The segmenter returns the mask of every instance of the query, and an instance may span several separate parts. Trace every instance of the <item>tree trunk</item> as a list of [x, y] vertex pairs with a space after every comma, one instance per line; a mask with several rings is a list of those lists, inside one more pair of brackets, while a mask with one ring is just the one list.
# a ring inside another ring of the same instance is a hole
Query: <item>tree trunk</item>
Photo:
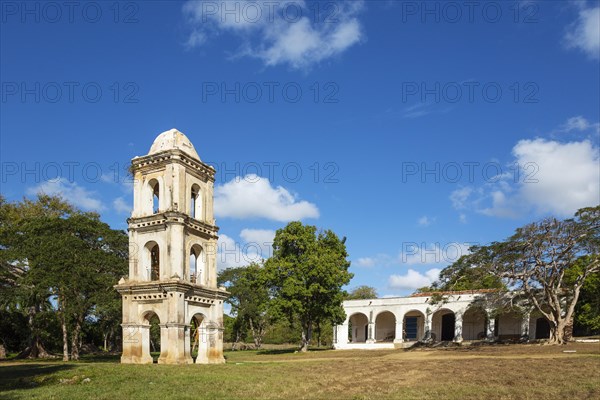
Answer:
[[59, 315], [61, 323], [62, 332], [63, 346], [63, 361], [69, 361], [68, 340], [68, 331], [66, 321], [65, 309], [64, 298], [61, 296], [58, 297]]
[[38, 312], [37, 306], [31, 306], [28, 310], [28, 324], [31, 334], [28, 347], [16, 356], [19, 358], [47, 358], [52, 357], [47, 352], [44, 347], [35, 325], [35, 317]]
[[69, 361], [68, 340], [68, 332], [65, 320], [64, 314], [62, 312], [61, 321], [62, 332], [63, 346], [63, 361]]
[[317, 324], [317, 347], [320, 348], [321, 346], [321, 328], [320, 324]]
[[307, 352], [309, 344], [312, 338], [312, 323], [309, 322], [306, 326], [303, 326], [302, 338], [300, 350], [302, 352]]
[[573, 325], [574, 323], [573, 318], [574, 320], [573, 316], [570, 320], [566, 321], [564, 329], [564, 339], [565, 343], [571, 341], [573, 338]]
[[259, 327], [255, 327], [252, 318], [249, 318], [249, 322], [251, 330], [253, 337], [254, 344], [256, 349], [260, 349], [262, 345], [263, 334], [264, 334], [263, 330]]
[[71, 359], [76, 361], [79, 360], [80, 335], [81, 329], [81, 319], [82, 318], [78, 317], [75, 326], [75, 328], [72, 334], [71, 341]]

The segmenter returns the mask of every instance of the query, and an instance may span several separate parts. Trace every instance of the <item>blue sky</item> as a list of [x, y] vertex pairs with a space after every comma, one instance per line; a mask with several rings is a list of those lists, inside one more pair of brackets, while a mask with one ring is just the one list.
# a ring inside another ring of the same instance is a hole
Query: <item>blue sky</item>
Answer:
[[124, 172], [132, 156], [146, 154], [157, 134], [175, 127], [189, 136], [202, 160], [217, 167], [216, 204], [222, 247], [234, 251], [219, 255], [220, 267], [239, 265], [267, 253], [274, 231], [296, 218], [346, 236], [354, 277], [350, 286], [371, 285], [383, 296], [408, 294], [429, 282], [472, 243], [484, 243], [505, 238], [519, 226], [548, 215], [570, 217], [577, 208], [600, 204], [599, 122], [600, 118], [600, 2], [543, 1], [497, 2], [376, 1], [170, 2], [82, 2], [71, 8], [63, 2], [1, 2], [1, 108], [0, 123], [1, 193], [11, 201], [43, 191], [60, 194], [85, 210], [96, 210], [113, 228], [124, 229], [132, 201], [131, 187]]

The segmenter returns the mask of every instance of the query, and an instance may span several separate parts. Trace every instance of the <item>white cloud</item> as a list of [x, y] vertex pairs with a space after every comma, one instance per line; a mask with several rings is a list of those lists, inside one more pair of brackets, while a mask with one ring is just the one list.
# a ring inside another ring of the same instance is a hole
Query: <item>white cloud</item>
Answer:
[[[479, 188], [461, 188], [451, 192], [450, 199], [454, 208], [459, 211], [471, 209], [484, 215], [507, 218], [518, 218], [530, 212], [540, 215], [550, 214], [560, 217], [570, 217], [580, 208], [600, 204], [600, 149], [589, 140], [562, 142], [538, 138], [533, 140], [521, 140], [511, 150], [514, 158], [508, 167], [513, 173], [499, 175]], [[568, 119], [560, 128], [561, 132], [598, 130], [598, 124], [590, 122], [579, 116]]]
[[328, 4], [327, 13], [324, 8], [321, 13], [317, 13], [303, 1], [287, 1], [279, 2], [240, 0], [237, 1], [189, 1], [184, 4], [182, 11], [192, 30], [185, 45], [190, 48], [206, 45], [210, 38], [215, 37], [224, 32], [232, 33], [240, 38], [242, 44], [235, 57], [248, 56], [261, 59], [267, 66], [286, 64], [297, 69], [307, 68], [326, 59], [340, 54], [365, 38], [361, 26], [356, 16], [363, 10], [364, 1], [339, 1]]
[[466, 203], [473, 192], [473, 189], [469, 187], [463, 187], [453, 191], [450, 196], [450, 199], [454, 208], [459, 210], [467, 208], [468, 204]]
[[274, 230], [262, 229], [250, 229], [246, 228], [240, 232], [240, 236], [245, 242], [262, 243], [260, 244], [268, 243], [272, 244], [276, 233]]
[[117, 213], [124, 214], [130, 214], [132, 210], [132, 208], [131, 204], [125, 201], [123, 197], [117, 197], [113, 202], [113, 207]]
[[596, 60], [600, 59], [600, 6], [587, 8], [579, 3], [580, 7], [578, 17], [576, 21], [570, 25], [565, 36], [565, 41], [568, 48], [576, 48], [586, 53], [591, 58]]
[[463, 224], [466, 224], [467, 222], [467, 218], [466, 214], [462, 213], [460, 213], [459, 218], [459, 222]]
[[225, 234], [220, 234], [218, 239], [217, 260], [217, 269], [220, 271], [227, 268], [237, 267], [242, 266], [247, 264], [243, 259], [241, 251], [241, 246], [232, 238]]
[[26, 192], [29, 195], [35, 195], [39, 193], [43, 193], [49, 195], [54, 195], [59, 196], [70, 203], [83, 210], [100, 212], [106, 209], [102, 201], [96, 198], [97, 194], [78, 185], [74, 182], [70, 182], [64, 178], [59, 178], [54, 180], [44, 182], [34, 187], [28, 188]]
[[358, 258], [356, 261], [356, 265], [360, 267], [366, 267], [368, 268], [373, 267], [376, 265], [376, 261], [375, 258], [369, 257], [361, 257], [363, 258]]
[[245, 228], [240, 233], [240, 237], [246, 244], [247, 249], [251, 246], [255, 247], [254, 248], [256, 253], [261, 253], [262, 258], [269, 258], [272, 254], [272, 247], [274, 239], [276, 233], [274, 230], [262, 229], [251, 229]]
[[[513, 149], [515, 161], [521, 169], [521, 178], [515, 188], [511, 187], [498, 188], [490, 192], [492, 206], [480, 210], [483, 214], [501, 217], [517, 217], [531, 209], [538, 214], [551, 214], [561, 217], [572, 216], [578, 208], [600, 204], [600, 164], [599, 149], [588, 140], [563, 143], [541, 139], [519, 141]], [[510, 193], [513, 188], [515, 193]]]
[[360, 267], [369, 268], [376, 267], [384, 267], [398, 264], [398, 257], [393, 257], [388, 254], [380, 253], [373, 256], [359, 258], [355, 261], [353, 265]]
[[578, 116], [569, 118], [565, 124], [563, 124], [559, 130], [560, 132], [585, 131], [590, 129], [595, 131], [596, 133], [600, 132], [600, 123], [592, 123], [582, 116]]
[[307, 201], [300, 201], [286, 189], [280, 186], [272, 187], [268, 179], [251, 174], [244, 177], [237, 177], [226, 183], [215, 188], [214, 199], [216, 216], [242, 219], [251, 218], [265, 218], [277, 221], [284, 222], [306, 218], [319, 218], [319, 212], [317, 206]]
[[231, 237], [225, 234], [220, 234], [218, 239], [217, 260], [217, 267], [219, 271], [228, 268], [246, 266], [253, 262], [259, 262], [271, 256], [272, 251], [269, 245], [273, 241], [274, 231], [254, 229], [243, 229], [240, 234], [242, 241], [236, 241]]
[[600, 161], [598, 147], [594, 147], [590, 141], [562, 143], [540, 139], [534, 140], [521, 140], [513, 149], [513, 153], [519, 166], [530, 165], [536, 165], [537, 173], [530, 179], [523, 179], [520, 188], [518, 197], [530, 204], [540, 213], [555, 213], [561, 216], [571, 216], [578, 208], [600, 204]]
[[423, 216], [419, 218], [417, 222], [419, 226], [426, 227], [430, 225], [435, 222], [436, 218], [430, 218], [426, 216]]
[[433, 268], [428, 270], [423, 274], [410, 268], [405, 275], [391, 275], [388, 282], [391, 289], [395, 289], [410, 290], [414, 290], [421, 287], [428, 286], [437, 279], [441, 270], [437, 268]]

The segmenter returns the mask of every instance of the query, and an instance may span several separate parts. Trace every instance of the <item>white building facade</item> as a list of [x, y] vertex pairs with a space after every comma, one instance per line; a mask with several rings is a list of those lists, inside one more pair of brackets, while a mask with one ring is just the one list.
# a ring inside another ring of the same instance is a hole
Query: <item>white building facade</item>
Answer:
[[489, 340], [505, 340], [524, 341], [547, 338], [549, 334], [549, 324], [545, 318], [533, 312], [531, 308], [526, 308], [519, 312], [515, 311], [500, 313], [494, 309], [485, 307], [487, 296], [491, 296], [493, 291], [479, 291], [445, 292], [443, 302], [432, 302], [433, 293], [423, 293], [410, 296], [362, 300], [350, 300], [342, 302], [347, 316], [343, 324], [334, 327], [334, 349], [372, 349], [406, 347], [418, 342], [451, 342], [460, 343], [464, 341]]

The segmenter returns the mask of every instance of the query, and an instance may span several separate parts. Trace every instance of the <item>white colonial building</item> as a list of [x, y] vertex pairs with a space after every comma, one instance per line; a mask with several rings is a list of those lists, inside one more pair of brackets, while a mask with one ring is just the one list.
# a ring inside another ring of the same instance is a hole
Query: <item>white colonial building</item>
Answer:
[[498, 293], [488, 290], [478, 291], [443, 292], [444, 300], [436, 303], [431, 301], [433, 296], [440, 296], [432, 293], [423, 293], [402, 297], [344, 301], [343, 306], [347, 316], [344, 323], [334, 327], [334, 349], [370, 349], [404, 347], [420, 341], [429, 342], [443, 341], [460, 343], [464, 341], [487, 340], [515, 340], [526, 341], [530, 339], [548, 338], [549, 332], [548, 320], [533, 312], [531, 308], [521, 308], [521, 312], [514, 311], [499, 313], [490, 307], [486, 307], [488, 298]]

